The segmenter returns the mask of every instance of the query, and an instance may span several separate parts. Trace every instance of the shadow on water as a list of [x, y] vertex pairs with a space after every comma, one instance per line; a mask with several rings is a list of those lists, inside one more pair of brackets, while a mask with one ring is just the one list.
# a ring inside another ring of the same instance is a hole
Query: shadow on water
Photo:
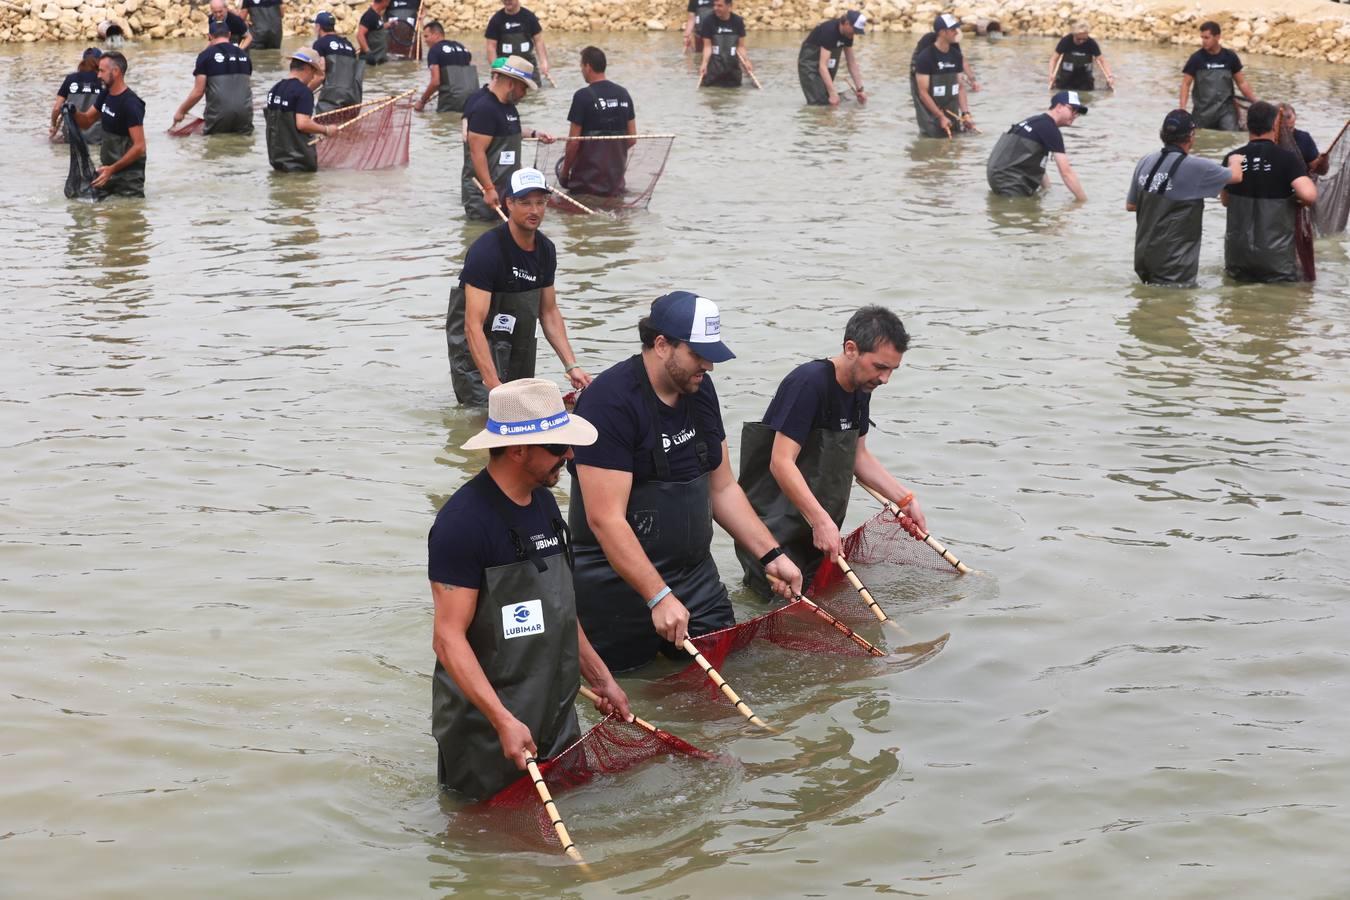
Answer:
[[143, 200], [130, 198], [111, 198], [100, 203], [69, 203], [71, 219], [66, 231], [67, 257], [70, 262], [81, 264], [93, 273], [90, 285], [130, 306], [135, 306], [150, 297], [147, 274], [151, 248], [151, 228], [145, 213]]

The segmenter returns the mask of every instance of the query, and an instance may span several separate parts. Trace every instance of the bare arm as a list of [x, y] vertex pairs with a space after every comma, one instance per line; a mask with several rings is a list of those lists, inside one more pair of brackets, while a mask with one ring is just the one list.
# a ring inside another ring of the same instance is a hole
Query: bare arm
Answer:
[[693, 46], [693, 35], [696, 22], [696, 14], [693, 12], [689, 12], [683, 31], [684, 37], [684, 51], [687, 52]]
[[1227, 167], [1229, 171], [1229, 177], [1228, 184], [1237, 184], [1242, 182], [1244, 175], [1245, 156], [1237, 154], [1233, 154], [1227, 161]]
[[[571, 170], [580, 151], [580, 141], [570, 140], [566, 142], [562, 167], [560, 173], [564, 181], [570, 178]], [[570, 123], [568, 136], [573, 138], [581, 136], [582, 126], [576, 123]]]
[[491, 210], [501, 205], [495, 185], [492, 181], [486, 155], [492, 139], [490, 135], [469, 131], [466, 136], [471, 159], [471, 166], [478, 181], [482, 187], [485, 203]]
[[1292, 183], [1293, 191], [1298, 202], [1306, 206], [1311, 206], [1316, 202], [1318, 194], [1317, 187], [1309, 177], [1305, 175], [1295, 179]]
[[1250, 102], [1257, 102], [1257, 98], [1254, 92], [1249, 85], [1244, 72], [1239, 72], [1234, 74], [1234, 80], [1244, 96]]
[[746, 41], [744, 37], [738, 37], [737, 46], [737, 54], [747, 73], [753, 74], [753, 67], [750, 60], [745, 52], [746, 45]]
[[844, 47], [845, 62], [852, 79], [856, 98], [861, 105], [866, 103], [865, 91], [859, 65], [856, 56], [852, 47]]
[[1096, 57], [1096, 63], [1100, 66], [1108, 81], [1108, 85], [1114, 86], [1114, 78], [1103, 54]]
[[1055, 53], [1052, 57], [1049, 68], [1049, 86], [1053, 88], [1055, 81], [1059, 65], [1063, 57], [1061, 53]]
[[[731, 474], [730, 457], [727, 442], [723, 438], [721, 463], [710, 474], [710, 495], [713, 518], [739, 544], [756, 557], [761, 557], [777, 545], [777, 541], [755, 512], [744, 492]], [[802, 574], [786, 555], [781, 555], [766, 566], [766, 571], [781, 581], [774, 589], [786, 598], [793, 599], [802, 589]]]
[[831, 55], [823, 46], [819, 51], [818, 72], [827, 90], [830, 105], [838, 105], [839, 97], [834, 85], [834, 79], [829, 67]]
[[58, 128], [61, 116], [61, 111], [62, 107], [67, 100], [67, 98], [62, 97], [58, 94], [51, 108], [50, 125], [50, 132], [54, 135]]
[[866, 443], [866, 435], [859, 438], [855, 459], [854, 473], [857, 480], [886, 497], [896, 504], [923, 529], [927, 531], [926, 518], [920, 505], [913, 492], [891, 475], [870, 450]]
[[248, 31], [238, 45], [239, 49], [246, 50], [253, 44], [253, 36], [251, 31]]
[[73, 116], [76, 123], [81, 129], [86, 129], [93, 125], [94, 121], [100, 116], [101, 103], [95, 103], [85, 110], [81, 111], [74, 111]]
[[589, 642], [582, 626], [578, 622], [577, 631], [580, 674], [593, 687], [601, 699], [595, 706], [604, 715], [616, 712], [627, 721], [631, 721], [632, 717], [626, 695], [616, 682], [608, 668]]
[[1070, 163], [1066, 153], [1055, 153], [1054, 158], [1061, 177], [1067, 187], [1080, 202], [1088, 200], [1077, 176]]
[[539, 60], [539, 67], [541, 75], [548, 76], [550, 69], [545, 42], [541, 32], [533, 36], [532, 39], [537, 50], [537, 56]]
[[194, 81], [194, 85], [189, 94], [175, 112], [173, 119], [175, 124], [181, 121], [205, 93], [207, 77], [203, 75], [196, 75]]
[[1188, 74], [1183, 74], [1180, 91], [1180, 94], [1178, 107], [1184, 109], [1186, 108], [1194, 80], [1192, 76]]
[[796, 462], [802, 446], [782, 432], [778, 432], [773, 442], [769, 469], [772, 476], [784, 494], [801, 514], [812, 530], [813, 545], [825, 555], [827, 559], [833, 560], [841, 554], [841, 541], [837, 526], [810, 489]]
[[487, 38], [485, 43], [487, 56], [489, 64], [493, 61], [498, 58], [499, 54], [498, 49], [498, 43], [495, 39]]
[[358, 48], [362, 54], [369, 53], [370, 48], [367, 39], [369, 30], [365, 25], [360, 25], [357, 30]]
[[433, 648], [443, 668], [467, 699], [482, 713], [497, 732], [503, 755], [521, 769], [526, 768], [526, 759], [536, 756], [537, 750], [529, 729], [506, 709], [487, 678], [467, 639], [467, 631], [476, 610], [478, 591], [432, 581], [431, 586], [434, 605]]
[[337, 133], [337, 126], [321, 124], [314, 121], [311, 116], [297, 113], [295, 117], [297, 130], [304, 133], [329, 136]]
[[[636, 118], [628, 120], [626, 128], [626, 133], [631, 136], [635, 136], [637, 133]], [[637, 139], [626, 141], [627, 145], [630, 149], [637, 145]]]
[[699, 71], [700, 87], [706, 74], [712, 52], [712, 41], [705, 41], [701, 53], [701, 62]]
[[981, 91], [981, 87], [971, 65], [968, 57], [963, 56], [963, 71], [968, 80], [969, 91], [977, 92]]
[[440, 84], [440, 66], [428, 66], [429, 78], [428, 84], [414, 108], [418, 111], [422, 111], [431, 98], [438, 91]]
[[502, 383], [493, 361], [484, 329], [484, 325], [491, 301], [491, 292], [466, 284], [464, 288], [465, 292], [464, 329], [470, 355], [482, 378], [484, 386], [489, 391]]
[[1134, 203], [1127, 201], [1125, 205], [1126, 212], [1133, 212], [1137, 211], [1138, 206]]
[[573, 387], [577, 389], [582, 389], [590, 384], [591, 376], [583, 369], [575, 365], [576, 358], [567, 336], [566, 325], [557, 304], [555, 285], [541, 289], [539, 319], [546, 338], [557, 354]]

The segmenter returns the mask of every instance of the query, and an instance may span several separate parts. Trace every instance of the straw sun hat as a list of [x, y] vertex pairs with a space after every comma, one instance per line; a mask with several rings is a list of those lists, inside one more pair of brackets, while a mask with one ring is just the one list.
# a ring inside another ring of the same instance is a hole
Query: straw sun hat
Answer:
[[583, 446], [593, 444], [597, 438], [596, 428], [583, 418], [567, 412], [559, 389], [553, 382], [541, 379], [519, 379], [500, 385], [489, 392], [487, 427], [462, 444], [465, 451], [525, 445], [560, 444]]

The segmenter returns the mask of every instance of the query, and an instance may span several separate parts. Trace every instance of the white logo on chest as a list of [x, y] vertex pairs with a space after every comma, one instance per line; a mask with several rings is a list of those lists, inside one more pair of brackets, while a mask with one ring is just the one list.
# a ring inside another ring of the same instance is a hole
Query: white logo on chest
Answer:
[[541, 600], [537, 599], [516, 604], [508, 604], [502, 608], [502, 622], [504, 639], [508, 640], [518, 637], [544, 633], [545, 629]]

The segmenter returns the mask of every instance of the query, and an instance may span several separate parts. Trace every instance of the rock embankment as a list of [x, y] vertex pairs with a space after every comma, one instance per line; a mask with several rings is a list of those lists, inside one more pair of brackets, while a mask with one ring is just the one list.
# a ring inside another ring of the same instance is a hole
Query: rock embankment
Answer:
[[[1116, 8], [1077, 0], [965, 0], [952, 6], [900, 0], [861, 0], [854, 5], [867, 11], [875, 31], [924, 32], [939, 11], [952, 11], [968, 22], [995, 19], [1006, 33], [1057, 36], [1068, 32], [1075, 21], [1088, 20], [1096, 37], [1194, 45], [1198, 24], [1210, 18], [1222, 24], [1224, 44], [1240, 51], [1350, 63], [1350, 5], [1321, 0], [1294, 0], [1277, 5], [1258, 4], [1253, 0], [1210, 0], [1209, 5], [1135, 1]], [[206, 0], [0, 0], [0, 42], [97, 41], [99, 23], [113, 22], [135, 39], [204, 36]], [[533, 0], [528, 4], [550, 30], [575, 32], [678, 30], [686, 17], [684, 0]], [[735, 8], [752, 30], [805, 31], [826, 17], [840, 14], [847, 6], [810, 0], [741, 0]], [[479, 33], [500, 0], [425, 0], [426, 16], [440, 19], [450, 32]], [[340, 33], [351, 33], [367, 4], [362, 0], [286, 2], [286, 27], [289, 34], [309, 34], [314, 13], [326, 8], [337, 16]]]

